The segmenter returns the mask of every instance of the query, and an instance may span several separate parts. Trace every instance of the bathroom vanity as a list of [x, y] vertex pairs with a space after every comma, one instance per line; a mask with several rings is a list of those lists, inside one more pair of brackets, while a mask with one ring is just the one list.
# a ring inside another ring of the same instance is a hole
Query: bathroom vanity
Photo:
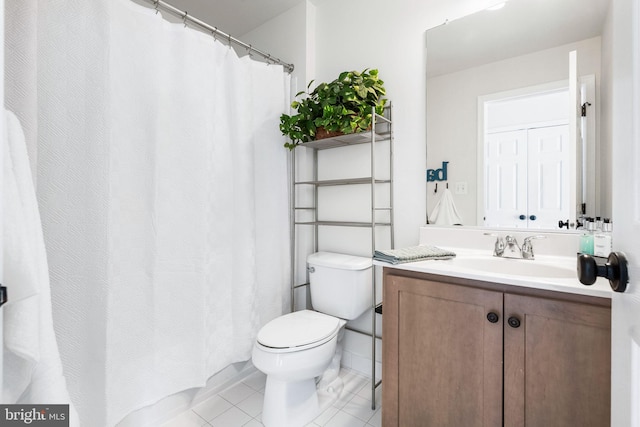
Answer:
[[533, 261], [497, 259], [484, 251], [460, 250], [456, 259], [447, 261], [424, 261], [384, 267], [383, 364], [383, 426], [437, 426], [608, 426], [610, 422], [610, 384], [611, 298], [606, 283], [598, 282], [592, 287], [583, 287], [575, 277], [575, 257], [543, 256]]

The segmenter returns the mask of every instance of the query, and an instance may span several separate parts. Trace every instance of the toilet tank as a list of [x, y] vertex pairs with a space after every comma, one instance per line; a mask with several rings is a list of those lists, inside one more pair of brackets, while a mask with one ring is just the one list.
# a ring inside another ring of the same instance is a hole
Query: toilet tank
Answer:
[[372, 306], [373, 266], [370, 258], [327, 252], [317, 252], [308, 256], [307, 260], [309, 272], [311, 299], [314, 310], [344, 319], [349, 320], [357, 318]]

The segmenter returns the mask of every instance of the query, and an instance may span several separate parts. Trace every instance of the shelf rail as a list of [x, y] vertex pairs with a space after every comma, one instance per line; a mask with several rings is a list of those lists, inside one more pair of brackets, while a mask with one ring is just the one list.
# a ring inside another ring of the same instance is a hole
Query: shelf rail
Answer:
[[[395, 248], [393, 195], [393, 161], [394, 145], [391, 103], [384, 108], [386, 115], [378, 115], [372, 107], [372, 125], [370, 131], [357, 134], [344, 135], [305, 143], [300, 145], [313, 150], [313, 166], [312, 179], [305, 181], [296, 181], [296, 149], [292, 150], [291, 157], [291, 217], [291, 252], [292, 256], [291, 271], [292, 282], [291, 291], [291, 311], [295, 311], [295, 290], [309, 285], [308, 275], [304, 284], [295, 284], [296, 227], [300, 225], [313, 226], [313, 241], [314, 249], [317, 253], [319, 246], [319, 234], [318, 230], [320, 226], [354, 227], [366, 227], [371, 228], [371, 253], [372, 257], [376, 247], [376, 229], [383, 226], [389, 228], [391, 249]], [[326, 221], [318, 219], [318, 187], [337, 185], [370, 185], [371, 209], [371, 220], [366, 222], [354, 221]], [[365, 177], [325, 180], [318, 180], [318, 151], [328, 149], [359, 144], [370, 143], [370, 176]], [[382, 381], [376, 379], [376, 339], [382, 339], [376, 335], [377, 321], [377, 315], [382, 313], [382, 304], [377, 304], [376, 277], [374, 266], [371, 289], [372, 303], [371, 312], [372, 316], [371, 325], [371, 333], [364, 332], [347, 326], [348, 330], [371, 337], [371, 409], [376, 410], [375, 394], [377, 387], [381, 385]], [[376, 142], [389, 141], [389, 179], [376, 179]], [[305, 206], [297, 207], [296, 202], [296, 186], [313, 186], [313, 206]], [[389, 184], [389, 206], [381, 207], [376, 206], [376, 189], [378, 184]], [[296, 211], [310, 211], [312, 219], [298, 221]], [[378, 221], [376, 212], [388, 212], [388, 218], [383, 221]], [[381, 132], [379, 126], [389, 129]]]

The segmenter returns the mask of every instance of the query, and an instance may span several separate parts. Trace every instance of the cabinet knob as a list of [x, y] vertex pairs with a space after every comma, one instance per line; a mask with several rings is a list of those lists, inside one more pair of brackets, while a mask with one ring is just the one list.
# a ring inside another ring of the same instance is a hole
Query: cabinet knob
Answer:
[[520, 220], [525, 220], [526, 218], [527, 217], [523, 214], [522, 213], [519, 217]]
[[497, 313], [493, 312], [489, 312], [487, 315], [487, 320], [491, 323], [497, 323], [499, 319], [499, 315]]
[[537, 219], [536, 215], [530, 215], [529, 218], [530, 220], [535, 221]]
[[509, 326], [510, 326], [513, 328], [517, 328], [519, 327], [521, 323], [519, 319], [517, 317], [511, 316], [513, 317], [509, 317], [508, 322]]

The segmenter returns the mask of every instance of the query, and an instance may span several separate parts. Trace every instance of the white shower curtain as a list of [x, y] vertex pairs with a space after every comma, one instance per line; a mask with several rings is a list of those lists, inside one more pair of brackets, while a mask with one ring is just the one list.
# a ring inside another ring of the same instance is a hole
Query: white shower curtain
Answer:
[[[131, 411], [187, 388], [202, 386], [210, 376], [231, 363], [249, 359], [254, 338], [261, 325], [285, 311], [288, 303], [289, 243], [286, 154], [278, 128], [278, 117], [289, 105], [289, 77], [281, 67], [238, 57], [233, 50], [208, 35], [164, 20], [155, 11], [124, 0], [61, 1], [7, 0], [7, 16], [31, 24], [30, 38], [7, 34], [8, 68], [36, 66], [37, 74], [9, 73], [10, 78], [37, 80], [37, 85], [22, 82], [28, 90], [10, 94], [7, 104], [20, 116], [29, 116], [32, 162], [36, 159], [38, 192], [49, 260], [55, 327], [69, 389], [84, 426], [113, 426]], [[38, 53], [24, 58], [20, 53], [28, 48]]]

